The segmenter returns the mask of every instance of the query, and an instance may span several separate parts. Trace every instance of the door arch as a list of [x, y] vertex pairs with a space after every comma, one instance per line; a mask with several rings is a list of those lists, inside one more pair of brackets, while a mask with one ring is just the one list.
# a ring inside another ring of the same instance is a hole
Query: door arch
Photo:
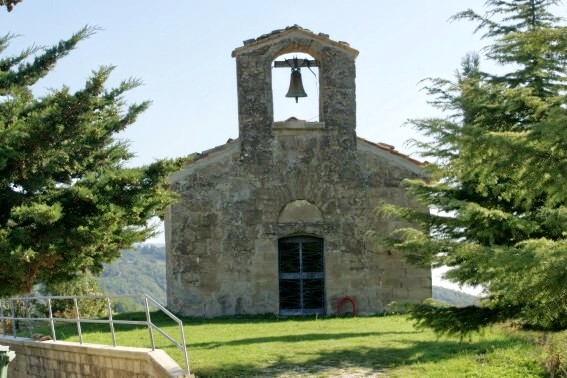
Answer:
[[293, 237], [282, 238], [278, 242], [279, 283], [280, 315], [325, 314], [324, 249], [323, 239], [309, 236], [297, 236]]

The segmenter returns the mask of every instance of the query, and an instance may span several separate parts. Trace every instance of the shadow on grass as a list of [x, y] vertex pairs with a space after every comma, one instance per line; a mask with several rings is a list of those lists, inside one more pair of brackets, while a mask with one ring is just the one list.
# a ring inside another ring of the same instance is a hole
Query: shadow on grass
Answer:
[[[330, 316], [304, 316], [282, 317], [272, 314], [265, 314], [263, 315], [253, 315], [209, 318], [199, 317], [180, 317], [184, 325], [189, 326], [193, 325], [212, 324], [254, 324], [293, 321], [312, 321], [316, 319], [323, 321], [337, 318]], [[159, 327], [175, 325], [178, 324], [164, 313], [158, 310], [154, 310], [150, 312], [151, 322]], [[126, 312], [112, 315], [114, 320], [146, 321], [146, 314], [142, 311]], [[83, 331], [88, 332], [106, 331], [109, 327], [108, 325], [96, 324], [90, 324], [83, 321], [81, 324]], [[50, 330], [48, 323], [43, 321], [32, 322], [32, 333], [36, 333], [40, 332], [48, 334]], [[67, 322], [55, 321], [56, 327], [64, 331], [68, 334], [73, 334], [76, 327], [75, 322]], [[22, 325], [18, 331], [18, 335], [25, 337], [30, 333], [27, 326]], [[122, 325], [122, 330], [142, 329], [146, 326], [134, 325]], [[107, 315], [96, 319], [107, 320]]]
[[364, 369], [366, 374], [378, 373], [388, 369], [422, 363], [433, 363], [458, 357], [462, 354], [485, 354], [494, 349], [505, 349], [512, 348], [519, 344], [521, 340], [508, 340], [504, 341], [483, 341], [464, 343], [453, 341], [404, 341], [405, 346], [393, 347], [362, 347], [307, 353], [308, 359], [303, 359], [300, 363], [285, 356], [279, 356], [276, 361], [270, 362], [266, 367], [260, 368], [251, 364], [219, 364], [213, 368], [204, 368], [193, 371], [199, 378], [206, 377], [247, 376], [272, 376], [281, 375], [285, 376], [304, 373], [313, 374], [325, 374], [326, 370], [333, 374], [337, 374], [336, 369], [348, 369], [359, 368]]
[[[281, 316], [273, 314], [265, 314], [263, 315], [253, 315], [231, 316], [226, 316], [209, 318], [203, 317], [179, 317], [185, 325], [217, 324], [227, 325], [240, 324], [265, 323], [294, 322], [310, 322], [315, 320], [320, 321], [335, 320], [338, 318], [333, 315], [315, 315], [293, 316]], [[344, 321], [352, 320], [352, 317], [344, 317]], [[377, 318], [383, 317], [382, 315], [371, 316]], [[159, 318], [162, 314], [156, 314]], [[152, 313], [152, 320], [154, 316]]]
[[[331, 315], [318, 316], [316, 315], [294, 316], [287, 317], [270, 314], [264, 314], [260, 315], [226, 316], [209, 318], [203, 317], [192, 317], [178, 316], [185, 326], [209, 324], [220, 324], [224, 325], [245, 324], [273, 323], [286, 322], [308, 322], [316, 320], [321, 321], [332, 320], [336, 320], [337, 316]], [[170, 317], [161, 311], [150, 311], [150, 316], [153, 323], [159, 326], [167, 325], [176, 323]], [[117, 320], [145, 320], [146, 316], [145, 312], [126, 312], [124, 313], [116, 314], [112, 317]], [[389, 315], [376, 315], [372, 317], [379, 318]], [[352, 319], [344, 317], [345, 321]]]
[[302, 334], [295, 335], [275, 336], [248, 338], [223, 342], [190, 343], [187, 345], [188, 349], [211, 349], [223, 346], [235, 346], [255, 344], [260, 344], [274, 342], [283, 342], [287, 343], [300, 342], [314, 341], [337, 340], [349, 338], [354, 338], [374, 336], [379, 336], [389, 334], [415, 334], [415, 332], [397, 331], [393, 332], [372, 332], [350, 333], [342, 333]]

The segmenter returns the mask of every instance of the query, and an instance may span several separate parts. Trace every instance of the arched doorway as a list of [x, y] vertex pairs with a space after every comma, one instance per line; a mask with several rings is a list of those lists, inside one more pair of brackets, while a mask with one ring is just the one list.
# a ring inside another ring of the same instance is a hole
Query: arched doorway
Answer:
[[324, 246], [323, 239], [309, 236], [281, 238], [278, 243], [279, 279], [280, 313], [282, 315], [325, 314], [324, 295]]

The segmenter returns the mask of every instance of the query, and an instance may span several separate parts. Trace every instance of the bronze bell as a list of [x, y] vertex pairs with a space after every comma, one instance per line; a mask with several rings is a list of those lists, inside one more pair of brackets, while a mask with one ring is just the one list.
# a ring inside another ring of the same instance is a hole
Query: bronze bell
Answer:
[[299, 68], [292, 68], [289, 90], [285, 97], [295, 97], [296, 103], [298, 102], [298, 97], [308, 97], [303, 87], [300, 70]]

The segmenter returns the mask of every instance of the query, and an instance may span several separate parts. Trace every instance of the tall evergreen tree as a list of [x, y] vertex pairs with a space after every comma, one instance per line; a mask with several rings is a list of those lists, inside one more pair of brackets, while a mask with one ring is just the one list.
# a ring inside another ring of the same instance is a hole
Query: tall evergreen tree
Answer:
[[381, 212], [419, 223], [420, 229], [407, 228], [395, 232], [386, 242], [408, 253], [408, 260], [418, 263], [451, 267], [445, 277], [457, 283], [484, 287], [488, 297], [481, 307], [458, 309], [436, 308], [424, 305], [414, 306], [413, 315], [420, 325], [432, 327], [439, 332], [465, 333], [492, 322], [510, 319], [545, 328], [567, 328], [567, 27], [550, 13], [550, 7], [561, 2], [554, 0], [488, 0], [488, 14], [482, 15], [470, 10], [457, 14], [454, 18], [474, 21], [489, 43], [485, 50], [485, 58], [501, 66], [495, 74], [481, 71], [479, 55], [472, 53], [465, 57], [454, 80], [429, 79], [427, 89], [433, 99], [432, 104], [446, 113], [446, 117], [410, 120], [409, 123], [429, 138], [427, 142], [416, 142], [423, 155], [434, 162], [428, 165], [430, 181], [414, 180], [407, 183], [409, 192], [433, 211], [428, 214], [393, 206], [383, 206]]
[[8, 12], [12, 11], [14, 7], [17, 3], [21, 2], [23, 0], [0, 0], [0, 7], [4, 6], [6, 7]]
[[[103, 67], [93, 73], [83, 89], [73, 92], [67, 87], [51, 91], [45, 96], [36, 98], [30, 88], [51, 70], [60, 58], [66, 55], [82, 40], [92, 35], [95, 29], [86, 27], [68, 39], [46, 50], [34, 48], [25, 50], [19, 55], [0, 59], [0, 296], [27, 293], [36, 282], [54, 283], [74, 278], [88, 271], [99, 274], [105, 262], [110, 262], [119, 256], [120, 251], [152, 236], [156, 231], [147, 221], [158, 214], [175, 198], [168, 188], [167, 176], [179, 167], [181, 161], [162, 160], [140, 168], [126, 168], [125, 163], [133, 156], [126, 144], [115, 139], [114, 135], [133, 123], [139, 114], [149, 106], [148, 102], [126, 106], [123, 94], [139, 85], [138, 80], [127, 80], [114, 89], [105, 89], [105, 83], [113, 67]], [[8, 35], [0, 39], [0, 54], [6, 49], [13, 37]]]

